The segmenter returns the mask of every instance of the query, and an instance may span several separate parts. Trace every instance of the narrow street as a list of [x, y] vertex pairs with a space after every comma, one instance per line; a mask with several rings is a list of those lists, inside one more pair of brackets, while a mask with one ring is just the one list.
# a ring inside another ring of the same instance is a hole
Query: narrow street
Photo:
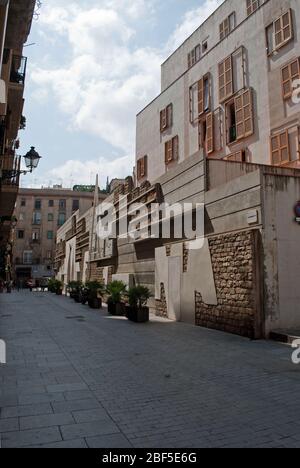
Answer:
[[0, 367], [1, 392], [0, 397], [0, 428], [2, 448], [13, 447], [96, 447], [100, 448], [129, 447], [241, 447], [300, 447], [300, 366], [291, 364], [291, 348], [269, 342], [251, 342], [242, 338], [178, 323], [155, 321], [145, 325], [132, 324], [123, 319], [109, 318], [105, 311], [98, 312], [77, 304], [69, 299], [45, 293], [15, 292], [11, 295], [0, 295], [0, 338], [6, 341], [8, 364]]

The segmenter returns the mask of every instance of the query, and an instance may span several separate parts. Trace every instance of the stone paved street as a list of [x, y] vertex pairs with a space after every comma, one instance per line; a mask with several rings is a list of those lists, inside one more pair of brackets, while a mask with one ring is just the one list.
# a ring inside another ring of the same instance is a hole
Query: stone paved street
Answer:
[[257, 447], [300, 447], [300, 367], [290, 363], [291, 348], [269, 342], [251, 342], [245, 339], [183, 324], [158, 321], [143, 325], [132, 324], [125, 320], [107, 317], [105, 311], [99, 312], [77, 304], [69, 299], [48, 294], [23, 292], [0, 296], [0, 338], [6, 340], [8, 352], [8, 365], [0, 367], [1, 397], [0, 431], [2, 447], [143, 447]]

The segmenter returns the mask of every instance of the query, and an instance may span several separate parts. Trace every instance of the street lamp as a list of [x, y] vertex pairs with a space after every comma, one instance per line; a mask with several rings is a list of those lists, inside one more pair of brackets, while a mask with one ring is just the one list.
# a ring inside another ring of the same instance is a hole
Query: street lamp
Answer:
[[36, 169], [38, 166], [41, 156], [35, 151], [35, 147], [31, 147], [31, 150], [24, 156], [25, 162], [26, 167], [30, 170], [28, 171], [23, 171], [23, 174], [29, 173], [32, 173], [34, 169]]

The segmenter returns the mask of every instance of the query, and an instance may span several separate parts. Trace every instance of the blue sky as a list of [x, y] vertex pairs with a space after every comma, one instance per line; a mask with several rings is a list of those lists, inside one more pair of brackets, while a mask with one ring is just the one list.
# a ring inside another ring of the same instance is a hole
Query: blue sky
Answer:
[[96, 172], [100, 175], [101, 185], [105, 185], [106, 177], [124, 177], [132, 172], [135, 150], [135, 114], [160, 92], [160, 65], [175, 48], [189, 36], [214, 10], [223, 0], [114, 0], [44, 0], [38, 20], [34, 20], [28, 44], [35, 43], [23, 50], [29, 61], [25, 96], [26, 100], [24, 112], [27, 119], [27, 129], [20, 132], [21, 154], [25, 154], [33, 144], [43, 157], [37, 172], [22, 178], [21, 185], [35, 187], [60, 183], [66, 186], [82, 183], [94, 183]]

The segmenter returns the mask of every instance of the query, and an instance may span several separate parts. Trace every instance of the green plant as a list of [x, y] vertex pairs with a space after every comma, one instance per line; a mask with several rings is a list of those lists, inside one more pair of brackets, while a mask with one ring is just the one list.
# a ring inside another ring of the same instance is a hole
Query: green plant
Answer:
[[148, 301], [152, 296], [150, 291], [148, 288], [141, 285], [139, 285], [129, 289], [128, 294], [129, 305], [134, 308], [142, 309], [142, 308], [146, 306]]
[[105, 291], [103, 284], [97, 281], [89, 281], [91, 282], [87, 282], [85, 286], [89, 300], [92, 300], [98, 298], [99, 296], [102, 297]]
[[63, 290], [63, 282], [59, 280], [55, 280], [54, 287], [56, 293], [57, 293]]
[[122, 300], [127, 291], [127, 287], [126, 284], [121, 281], [113, 281], [107, 286], [106, 291], [109, 296], [108, 301], [114, 304], [116, 304], [122, 302]]
[[56, 292], [56, 282], [55, 278], [51, 278], [50, 280], [49, 278], [48, 285], [48, 291], [53, 293]]

